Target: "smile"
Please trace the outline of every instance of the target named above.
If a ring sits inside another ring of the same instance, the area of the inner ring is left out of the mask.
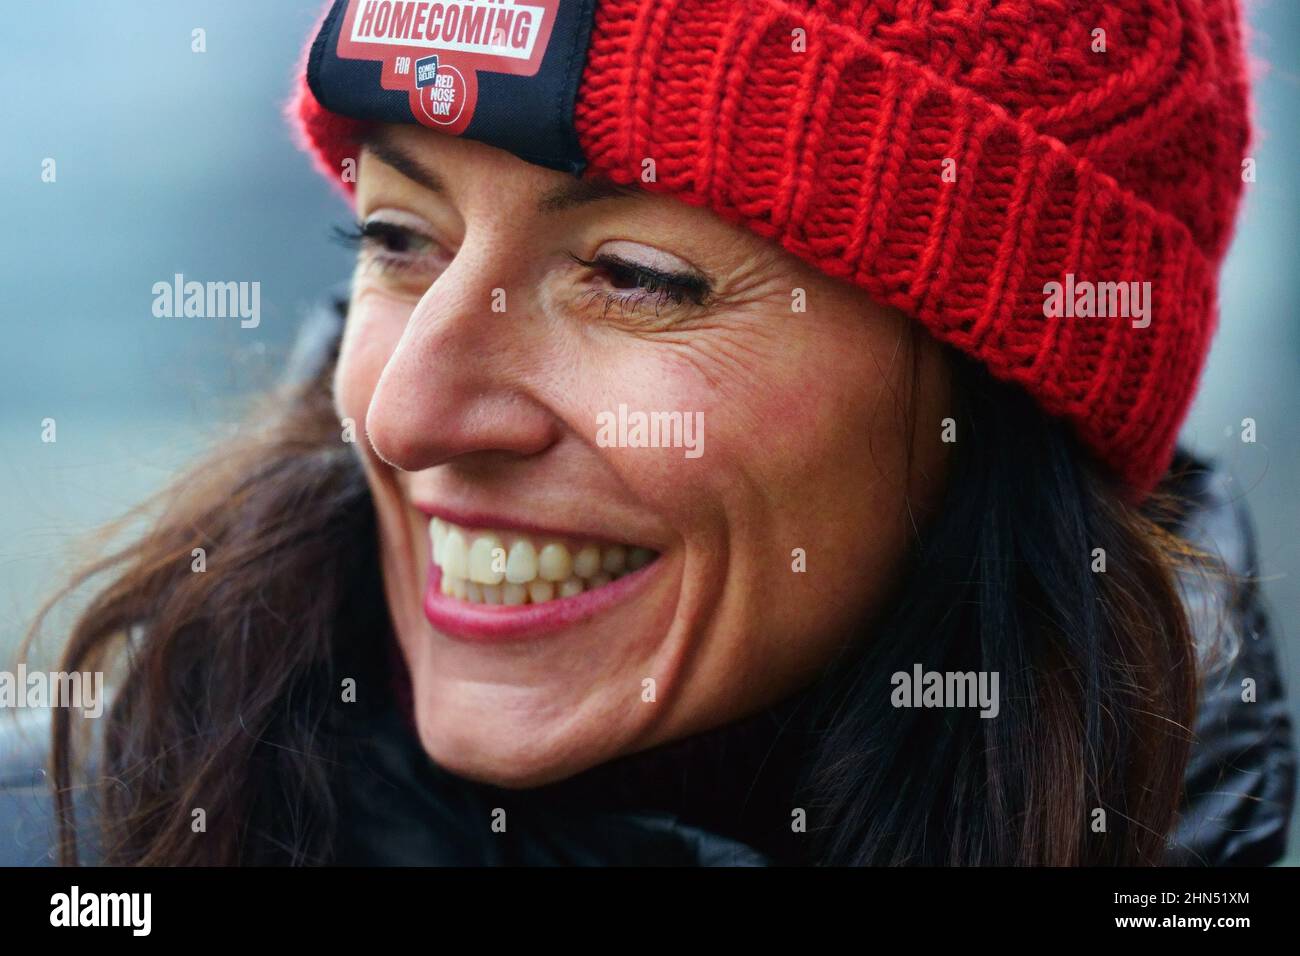
[[[467,528],[434,516],[428,523],[432,558],[424,605],[426,617],[438,629],[449,636],[480,640],[551,632],[585,620],[601,610],[624,600],[657,565],[658,552],[637,545],[560,535],[527,533],[511,529]]]
[[[556,540],[542,540],[518,533],[483,531],[472,532],[434,517],[429,525],[433,561],[441,571],[440,593],[474,604],[514,606],[543,603],[571,597],[603,587],[628,573],[642,569],[658,555],[648,549],[600,542],[568,543]]]

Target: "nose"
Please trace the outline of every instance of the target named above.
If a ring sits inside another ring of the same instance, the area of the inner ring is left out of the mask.
[[[521,254],[480,242],[471,247],[468,240],[416,305],[377,382],[366,414],[366,432],[376,455],[392,466],[409,472],[422,470],[469,456],[502,455],[521,457],[540,454],[557,440],[559,423],[529,388],[531,371],[544,366],[533,350],[546,346],[540,320],[529,320],[535,304],[528,288],[519,281]],[[508,310],[493,312],[493,301],[500,302],[503,291]],[[499,264],[510,263],[510,276]]]

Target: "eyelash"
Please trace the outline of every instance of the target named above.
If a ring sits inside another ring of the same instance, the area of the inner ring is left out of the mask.
[[[594,290],[586,294],[605,302],[603,315],[607,314],[611,305],[618,305],[623,312],[635,312],[638,305],[647,299],[654,299],[656,316],[661,305],[669,304],[679,307],[689,301],[695,305],[705,305],[710,291],[709,283],[703,277],[688,273],[666,273],[610,255],[599,255],[590,261],[571,253],[569,258],[587,268],[603,272],[612,280],[633,286],[638,291]]]
[[[382,271],[399,271],[413,267],[419,263],[406,250],[390,248],[388,243],[400,243],[408,247],[413,241],[435,243],[432,239],[405,227],[380,220],[365,222],[355,222],[344,225],[336,225],[333,229],[334,238],[345,245],[358,250],[370,249]]]
[[[584,294],[605,302],[602,316],[607,315],[610,307],[616,304],[624,314],[633,313],[643,301],[653,299],[657,316],[660,307],[666,305],[681,306],[688,302],[697,306],[706,304],[711,288],[707,278],[691,273],[668,273],[610,255],[597,255],[591,261],[569,252],[570,259],[584,267],[604,274],[609,281],[630,286],[635,290],[597,289]],[[432,239],[406,227],[380,220],[333,226],[335,240],[358,250],[371,249],[381,269],[398,271],[419,265],[404,248],[391,248],[390,244],[410,245],[412,241],[434,243]]]

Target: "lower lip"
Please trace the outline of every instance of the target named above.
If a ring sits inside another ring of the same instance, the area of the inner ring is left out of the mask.
[[[424,602],[424,613],[433,627],[450,638],[478,643],[489,643],[528,639],[549,635],[586,621],[614,605],[633,596],[645,586],[662,562],[662,555],[648,565],[594,590],[570,597],[555,599],[540,604],[511,606],[474,604],[440,593],[442,573],[437,564],[431,562]]]

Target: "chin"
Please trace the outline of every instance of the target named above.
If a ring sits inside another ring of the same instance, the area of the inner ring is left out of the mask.
[[[567,717],[548,718],[522,713],[507,718],[504,707],[484,715],[479,708],[458,703],[444,693],[436,697],[417,697],[416,714],[417,733],[425,753],[441,768],[462,778],[509,789],[531,788],[562,780],[613,758],[630,747],[619,747],[617,731],[605,721]]]

